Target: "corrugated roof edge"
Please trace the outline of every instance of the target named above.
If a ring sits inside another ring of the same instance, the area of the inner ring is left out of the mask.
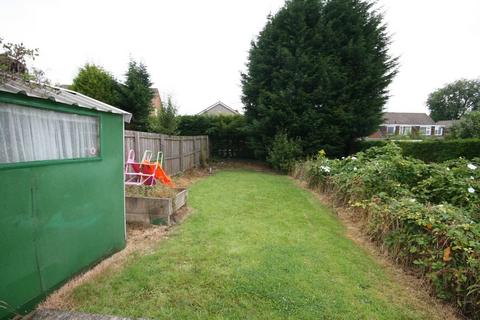
[[[112,110],[113,113],[123,114],[124,116],[125,122],[129,123],[131,121],[132,115],[132,114],[123,110],[97,100],[87,96],[75,91],[67,89],[59,88],[60,89],[64,91],[66,91],[73,94],[79,95],[87,99],[90,99],[95,101],[100,104],[104,105],[106,107],[111,109]],[[113,111],[117,111],[115,112],[113,112]],[[55,88],[57,87],[52,87]]]
[[[124,121],[128,123],[131,122],[132,114],[120,109],[75,91],[63,88],[32,82],[33,87],[25,83],[18,81],[9,80],[7,82],[0,84],[0,90],[3,91],[16,94],[22,93],[28,96],[48,100],[52,99],[57,102],[79,107],[97,110],[103,112],[109,112],[123,115]]]

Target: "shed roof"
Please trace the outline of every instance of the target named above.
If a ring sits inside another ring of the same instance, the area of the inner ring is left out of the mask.
[[[4,83],[0,83],[0,91],[2,91],[17,94],[22,94],[31,97],[45,99],[77,107],[86,108],[104,112],[119,114],[123,115],[125,122],[130,122],[132,114],[77,92],[68,89],[45,85],[40,85],[33,83],[29,84],[24,82],[10,80]]]
[[[388,112],[384,112],[384,124],[394,124],[417,125],[435,125],[435,121],[434,121],[425,113],[406,113]]]

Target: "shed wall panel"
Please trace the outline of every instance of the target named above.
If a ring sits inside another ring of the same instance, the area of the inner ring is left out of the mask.
[[[100,133],[101,145],[101,158],[96,160],[74,161],[59,160],[41,164],[35,162],[20,164],[16,166],[0,166],[0,245],[1,256],[0,265],[0,298],[21,312],[25,312],[47,294],[76,274],[105,257],[124,247],[125,242],[123,165],[123,115],[100,112],[101,129]],[[55,109],[59,104],[46,101],[44,106]],[[0,310],[0,319],[6,316],[5,310]]]

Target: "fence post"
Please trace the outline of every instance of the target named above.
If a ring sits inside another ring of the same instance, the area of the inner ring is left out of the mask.
[[[206,157],[208,159],[209,159],[211,155],[210,154],[209,136],[204,136],[205,145]]]
[[[183,149],[183,137],[180,136],[179,139],[179,151],[180,167],[180,171],[183,172],[184,170],[184,166]]]
[[[198,167],[200,162],[200,155],[199,151],[197,147],[197,137],[194,136],[193,139],[193,145],[194,163],[194,167]]]
[[[165,168],[166,164],[166,156],[165,139],[163,134],[160,134],[160,150],[163,154],[163,165]]]

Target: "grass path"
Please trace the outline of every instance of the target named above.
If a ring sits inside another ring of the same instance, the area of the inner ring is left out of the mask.
[[[392,276],[350,240],[345,237],[345,230],[339,221],[308,192],[297,187],[285,176],[246,171],[223,172],[194,184],[190,191],[190,204],[194,209],[194,213],[149,255],[132,257],[121,271],[107,272],[97,279],[74,290],[76,309],[81,311],[125,316],[164,319],[423,319],[442,318],[424,302],[410,296],[400,285],[392,282]]]

